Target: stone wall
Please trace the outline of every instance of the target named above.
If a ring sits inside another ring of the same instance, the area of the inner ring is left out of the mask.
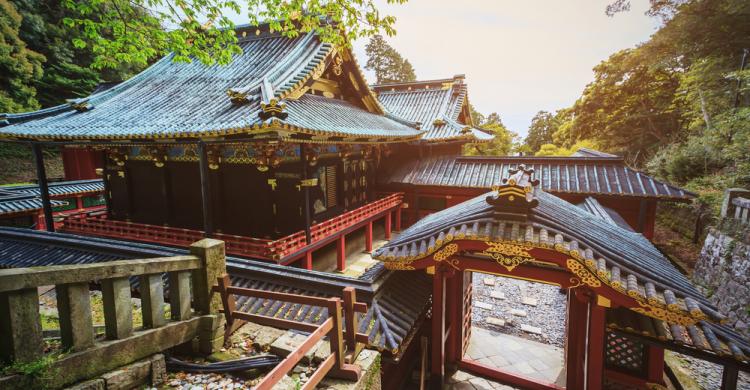
[[[721,313],[727,316],[729,320],[728,324],[744,335],[750,337],[750,244],[738,240],[712,228],[707,236],[693,274],[694,281],[703,288],[712,303],[716,305]]]

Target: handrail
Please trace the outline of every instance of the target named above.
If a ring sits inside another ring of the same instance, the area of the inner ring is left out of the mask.
[[[750,224],[750,199],[742,197],[736,197],[732,199],[732,203],[735,207],[734,219],[738,220],[742,224]]]
[[[394,193],[311,226],[312,243],[307,242],[304,231],[299,231],[283,237],[273,240],[222,233],[214,233],[215,238],[225,241],[227,253],[235,255],[278,261],[301,250],[307,246],[328,238],[350,227],[363,222],[380,214],[398,207],[403,203],[403,193]],[[185,246],[204,237],[202,231],[180,228],[121,221],[108,219],[106,215],[96,216],[82,214],[65,218],[63,222],[63,230],[75,233],[91,234],[108,237],[133,239],[138,241]]]
[[[335,297],[331,298],[316,297],[231,286],[228,274],[218,278],[217,285],[211,290],[220,293],[226,320],[225,341],[230,340],[231,333],[247,321],[274,327],[310,332],[309,336],[298,346],[255,387],[256,390],[270,390],[289,372],[316,343],[325,337],[329,337],[331,353],[309,378],[302,389],[313,389],[327,374],[332,373],[345,379],[356,380],[360,377],[360,367],[346,362],[355,360],[358,353],[357,342],[367,341],[367,335],[355,332],[357,320],[354,312],[367,313],[367,305],[356,301],[355,290],[350,287],[344,288],[344,299]],[[328,318],[318,324],[292,320],[241,311],[236,308],[235,295],[261,299],[267,299],[296,304],[315,306],[327,309]],[[344,333],[344,319],[347,329]]]
[[[135,275],[141,275],[197,269],[201,266],[201,259],[195,256],[187,255],[149,259],[121,260],[102,263],[67,265],[58,265],[22,268],[0,269],[0,293],[42,286],[86,282],[95,280],[128,277]]]

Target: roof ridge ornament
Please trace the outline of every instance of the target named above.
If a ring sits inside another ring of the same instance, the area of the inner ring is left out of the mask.
[[[80,99],[68,99],[67,102],[70,106],[78,112],[83,112],[88,111],[94,108],[94,106],[90,103],[88,98],[82,98],[84,99],[78,98]]]
[[[496,211],[502,211],[514,213],[522,213],[527,214],[530,210],[538,205],[538,201],[535,196],[535,188],[540,182],[536,179],[532,179],[534,172],[534,168],[527,168],[523,163],[516,168],[509,169],[510,176],[502,180],[503,184],[491,187],[495,193],[487,196],[486,201],[495,208]]]
[[[261,102],[261,110],[258,115],[260,119],[265,121],[270,118],[275,117],[283,120],[287,118],[289,114],[285,110],[287,105],[275,98],[273,98],[267,103]]]

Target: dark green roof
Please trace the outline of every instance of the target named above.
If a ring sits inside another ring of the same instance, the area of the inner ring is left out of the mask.
[[[420,137],[421,133],[413,123],[386,116],[363,78],[350,52],[322,42],[313,32],[291,39],[265,32],[257,36],[253,33],[240,38],[239,44],[243,51],[227,66],[206,66],[197,61],[186,63],[173,62],[173,55],[166,56],[139,74],[124,82],[83,99],[78,99],[68,104],[31,113],[1,114],[0,123],[0,138],[79,140],[141,139],[228,136],[243,134],[273,133],[283,138],[298,132],[313,140],[335,137],[382,142],[409,141]],[[330,98],[303,93],[324,72],[334,73],[342,85],[346,84],[347,95]],[[276,103],[286,105],[280,113],[261,119],[261,114]]]

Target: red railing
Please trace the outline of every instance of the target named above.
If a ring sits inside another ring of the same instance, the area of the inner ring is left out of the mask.
[[[349,286],[343,290],[343,299],[336,297],[326,298],[237,287],[232,287],[228,274],[218,278],[218,283],[212,291],[220,293],[226,322],[225,335],[225,343],[229,343],[231,334],[248,321],[263,325],[286,329],[293,329],[310,333],[308,337],[283,360],[268,373],[254,389],[259,390],[270,390],[297,365],[300,360],[324,337],[328,337],[330,344],[330,354],[317,368],[301,388],[312,389],[329,373],[341,378],[356,381],[362,376],[360,367],[346,362],[355,362],[360,349],[359,345],[368,341],[368,335],[357,332],[357,313],[366,313],[368,309],[365,303],[357,302],[355,289]],[[327,308],[327,319],[319,324],[282,318],[238,310],[234,296],[242,296],[258,300],[276,300],[291,305],[306,305]]]
[[[108,219],[105,215],[92,215],[82,214],[68,217],[63,222],[63,231],[115,238],[124,238],[139,241],[180,246],[188,246],[192,243],[203,238],[203,231],[122,221]],[[292,254],[301,250],[307,245],[304,231],[300,231],[275,240],[263,239],[245,236],[217,233],[212,236],[225,242],[226,253],[268,260],[279,261]],[[383,213],[400,207],[403,201],[403,193],[394,193],[312,226],[311,231],[312,243],[320,241],[366,221]]]

